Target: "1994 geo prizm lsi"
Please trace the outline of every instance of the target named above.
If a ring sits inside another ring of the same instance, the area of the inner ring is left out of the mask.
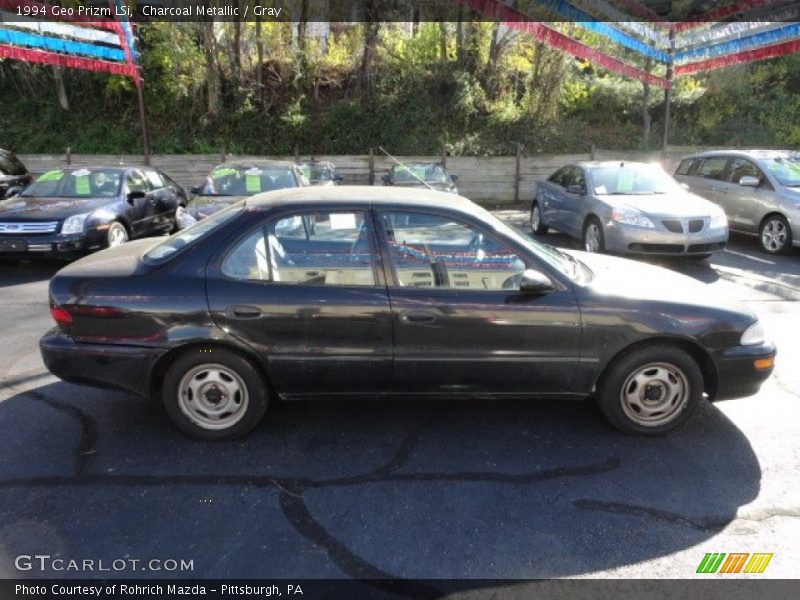
[[[170,237],[129,243],[82,259],[60,270],[50,283],[51,312],[58,326],[41,339],[41,353],[50,372],[70,382],[121,388],[143,396],[160,396],[171,419],[186,433],[209,440],[242,436],[259,422],[273,398],[393,397],[594,398],[611,424],[626,432],[647,435],[668,432],[688,420],[706,395],[711,400],[753,395],[773,369],[775,347],[766,341],[757,317],[749,309],[711,297],[703,285],[671,271],[619,258],[556,249],[530,239],[461,196],[428,190],[342,186],[280,190],[247,198]]]

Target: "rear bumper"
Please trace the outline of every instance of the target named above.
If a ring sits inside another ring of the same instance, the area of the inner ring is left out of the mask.
[[[760,345],[733,347],[714,356],[714,361],[717,373],[717,388],[713,400],[724,400],[744,397],[752,395],[758,392],[763,382],[770,376],[774,369],[774,358],[776,354],[776,349],[774,345],[768,343]],[[773,359],[773,367],[759,369],[755,367],[756,360]]]
[[[150,376],[154,365],[165,349],[105,344],[78,343],[57,329],[53,329],[40,339],[40,351],[46,368],[54,375],[67,382],[103,388],[124,390],[143,396],[149,396]]]

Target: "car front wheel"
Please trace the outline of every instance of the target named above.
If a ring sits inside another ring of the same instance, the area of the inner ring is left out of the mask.
[[[259,373],[249,361],[234,352],[217,348],[192,350],[179,357],[170,367],[164,379],[162,390],[162,399],[167,413],[178,428],[191,436],[207,440],[225,440],[239,437],[249,432],[259,423],[269,403],[265,384]]]
[[[113,247],[118,246],[128,241],[129,238],[128,233],[124,225],[117,221],[113,221],[110,225],[107,231],[107,247]]]
[[[657,435],[672,431],[687,421],[696,411],[702,400],[704,382],[702,372],[694,359],[680,348],[668,346],[654,346],[626,353],[612,365],[599,386],[597,398],[600,409],[613,426],[626,433],[642,435]]]
[[[593,253],[601,253],[605,251],[604,234],[600,221],[596,218],[592,216],[586,223],[584,227],[583,238],[583,246],[585,251]]]
[[[769,254],[777,254],[786,253],[792,246],[792,233],[788,221],[782,215],[772,215],[764,220],[761,225],[759,233],[759,238],[762,249]]]

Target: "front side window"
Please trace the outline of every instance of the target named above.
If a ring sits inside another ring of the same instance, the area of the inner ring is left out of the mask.
[[[558,185],[562,187],[566,187],[566,182],[569,177],[571,171],[571,167],[565,167],[555,172],[549,179],[549,181]]]
[[[131,171],[126,177],[126,184],[129,192],[141,192],[145,193],[149,190],[147,181],[140,171]]]
[[[255,231],[237,244],[224,260],[222,270],[230,278],[268,281],[295,284],[358,286],[372,286],[376,284],[375,273],[375,255],[369,223],[362,211],[316,211],[284,216]]]
[[[517,289],[519,276],[526,268],[524,260],[515,252],[492,236],[486,235],[472,226],[447,217],[431,214],[408,212],[390,212],[382,215],[383,226],[387,236],[390,255],[399,285],[405,287],[428,287],[475,290],[504,290]]]

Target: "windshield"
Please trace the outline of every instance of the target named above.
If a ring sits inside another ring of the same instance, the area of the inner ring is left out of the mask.
[[[244,209],[244,201],[240,201],[201,220],[181,231],[167,238],[162,242],[148,250],[142,257],[149,262],[158,262],[163,260],[200,239],[210,234],[242,213]]]
[[[118,169],[93,169],[82,168],[73,170],[53,170],[45,173],[37,178],[20,196],[27,197],[97,198],[102,197],[112,198],[119,194],[122,178],[122,171]]]
[[[288,188],[299,187],[291,166],[228,166],[222,165],[215,168],[207,178],[199,193],[206,196],[250,196],[262,192]]]
[[[579,263],[575,259],[551,246],[539,242],[521,233],[516,229],[481,207],[476,207],[475,212],[500,233],[512,239],[527,248],[539,258],[558,271],[574,280],[580,277],[577,270]]]
[[[660,167],[656,165],[625,165],[594,167],[589,168],[595,195],[637,195],[664,194],[679,191],[681,186]]]
[[[393,178],[396,183],[403,183],[418,182],[420,179],[425,182],[444,183],[450,183],[450,180],[442,167],[437,164],[410,164],[412,165],[398,166],[394,168]]]
[[[780,157],[762,160],[766,167],[778,181],[782,185],[788,187],[800,187],[800,154],[796,154]]]
[[[306,163],[300,167],[305,176],[312,182],[331,181],[334,175],[331,165],[312,163]]]

